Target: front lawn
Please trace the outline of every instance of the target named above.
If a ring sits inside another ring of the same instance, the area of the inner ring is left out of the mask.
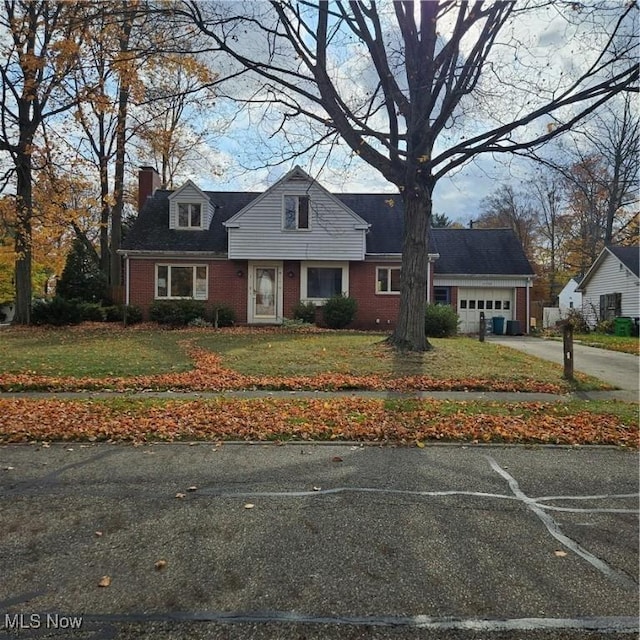
[[[632,354],[636,355],[640,355],[640,340],[636,337],[615,336],[615,335],[599,333],[591,333],[587,334],[574,334],[574,340],[584,345]]]
[[[383,333],[317,331],[301,332],[278,329],[257,329],[241,328],[215,331],[207,329],[163,330],[148,326],[121,328],[88,325],[65,329],[18,328],[4,329],[0,335],[4,351],[0,379],[0,388],[6,390],[47,389],[51,390],[108,389],[122,390],[151,389],[199,390],[210,391],[253,388],[282,389],[465,390],[567,392],[573,388],[562,378],[561,367],[495,344],[483,343],[465,337],[432,340],[435,350],[422,354],[400,354],[385,344]],[[604,388],[595,380],[579,374],[577,385],[583,389]]]
[[[12,328],[0,331],[3,356],[0,389],[7,391],[43,390],[60,391],[99,390],[127,391],[160,390],[191,391],[224,391],[242,389],[275,389],[412,391],[425,390],[541,391],[562,394],[575,388],[561,378],[561,367],[494,344],[463,338],[432,341],[436,350],[422,354],[398,354],[384,343],[384,333],[300,331],[240,328],[216,331],[204,329],[164,330],[149,326],[121,328],[87,325],[66,329]],[[213,399],[146,399],[120,394],[104,399],[0,398],[0,443],[46,441],[124,441],[141,442],[187,440],[208,441],[243,440],[340,440],[417,445],[432,441],[637,445],[637,406],[624,403],[574,402],[533,403],[457,402],[399,397],[339,397],[239,399],[222,395]],[[599,382],[581,376],[581,388],[599,388]]]

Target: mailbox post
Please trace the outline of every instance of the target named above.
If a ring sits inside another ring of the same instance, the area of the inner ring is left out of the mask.
[[[571,382],[574,378],[574,360],[573,337],[573,327],[571,323],[567,322],[563,325],[563,352],[564,370],[563,377]]]

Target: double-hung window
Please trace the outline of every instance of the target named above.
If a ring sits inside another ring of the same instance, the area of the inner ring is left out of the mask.
[[[398,294],[400,291],[400,267],[377,267],[376,272],[376,293],[385,294]]]
[[[178,203],[178,223],[177,227],[180,229],[188,229],[192,228],[199,229],[202,227],[202,205],[199,203]]]
[[[187,299],[208,300],[208,267],[203,265],[164,265],[158,264],[156,268],[156,299]]]
[[[309,205],[309,197],[305,195],[284,195],[283,229],[288,231],[295,230],[309,230],[310,226]]]

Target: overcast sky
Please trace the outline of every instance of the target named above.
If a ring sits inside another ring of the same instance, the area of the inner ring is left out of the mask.
[[[306,134],[303,124],[290,123],[284,132],[273,135],[281,122],[275,113],[266,116],[258,106],[238,113],[236,103],[220,98],[205,128],[210,132],[209,145],[200,147],[201,163],[196,163],[186,175],[205,189],[264,191],[297,164],[333,192],[395,192],[395,188],[374,169],[352,154],[345,143],[332,148],[330,156],[310,152],[279,164],[278,160],[284,155],[291,155],[308,144],[314,133]],[[490,128],[517,113],[530,110],[536,102],[556,94],[568,80],[586,69],[593,60],[598,48],[597,35],[603,36],[605,29],[594,27],[594,16],[562,4],[565,15],[552,3],[542,3],[542,8],[536,13],[518,17],[506,28],[503,41],[510,46],[497,49],[504,84],[496,83],[496,76],[488,86],[496,100],[493,105],[487,102],[471,103],[477,110],[470,109],[457,126],[446,132],[439,144],[441,150],[464,136],[470,137],[483,128]],[[516,187],[530,176],[532,166],[507,154],[497,156],[483,155],[439,181],[434,194],[434,212],[447,215],[451,220],[466,224],[478,215],[482,199],[498,188],[502,182],[509,181]],[[370,59],[353,47],[346,56],[342,47],[334,55],[333,78],[357,94],[376,81],[375,74],[369,73]],[[245,76],[234,81],[233,93],[254,97],[257,85]],[[246,35],[242,45],[247,54],[260,59],[261,42]],[[551,123],[548,117],[533,123],[529,132],[523,131],[519,135],[537,134]],[[218,60],[222,72],[232,69],[234,64]],[[447,25],[438,23],[439,32],[446,34]],[[283,55],[284,64],[293,64]],[[217,173],[209,169],[217,166]],[[250,6],[265,7],[259,3]]]

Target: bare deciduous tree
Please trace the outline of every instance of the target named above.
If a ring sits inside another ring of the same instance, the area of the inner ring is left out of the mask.
[[[540,4],[501,2],[397,2],[379,5],[373,2],[325,2],[284,0],[265,3],[204,3],[191,0],[175,4],[175,15],[193,23],[210,38],[211,49],[226,54],[260,83],[251,98],[279,108],[284,123],[303,116],[338,134],[357,155],[398,188],[404,204],[404,234],[402,252],[402,277],[399,317],[391,342],[398,347],[420,351],[430,348],[424,331],[427,273],[427,239],[432,212],[432,194],[436,181],[480,154],[517,152],[535,148],[566,132],[618,93],[633,87],[638,79],[633,32],[628,23],[636,10],[633,4],[621,5]],[[587,24],[592,28],[583,63],[555,71],[550,57],[541,62],[536,42],[525,42],[540,20],[561,21],[565,38],[578,48]]]

